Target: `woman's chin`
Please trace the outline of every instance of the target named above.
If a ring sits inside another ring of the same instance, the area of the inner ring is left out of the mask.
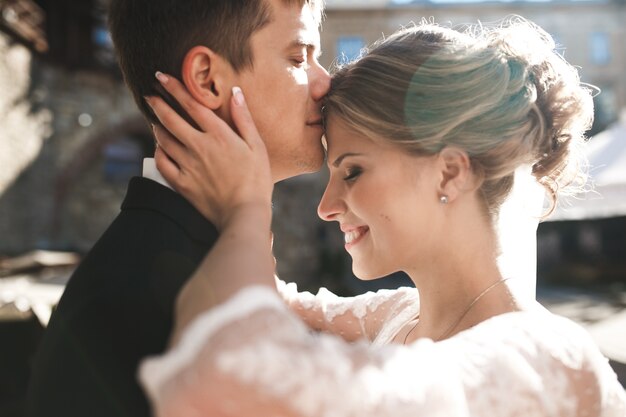
[[[381,278],[388,274],[381,273],[375,269],[366,267],[362,265],[357,264],[353,261],[352,270],[354,275],[359,279],[363,281],[369,281]]]

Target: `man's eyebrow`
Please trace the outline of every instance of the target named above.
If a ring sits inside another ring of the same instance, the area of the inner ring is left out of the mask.
[[[308,40],[303,38],[299,38],[297,39],[292,41],[287,47],[287,49],[304,48],[308,49],[306,50],[313,49],[318,55],[320,52],[320,48],[319,43],[316,42],[312,40]]]
[[[344,159],[348,157],[360,156],[363,154],[359,153],[354,153],[348,152],[341,155],[337,158],[335,160],[332,164],[334,167],[338,167]]]

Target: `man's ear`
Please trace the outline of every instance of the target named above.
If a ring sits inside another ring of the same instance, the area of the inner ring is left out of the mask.
[[[464,150],[456,147],[445,147],[439,154],[439,159],[441,178],[438,191],[441,196],[447,196],[449,202],[453,201],[463,192],[476,188],[476,179],[472,172],[471,163],[470,158]]]
[[[184,58],[182,66],[182,80],[189,92],[198,102],[211,109],[216,110],[223,106],[227,105],[230,91],[230,87],[227,83],[230,67],[228,63],[219,55],[214,52],[209,48],[202,46],[195,46],[188,51]]]

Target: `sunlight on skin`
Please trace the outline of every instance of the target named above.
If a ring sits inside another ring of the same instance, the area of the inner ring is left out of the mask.
[[[498,259],[498,264],[504,277],[518,278],[510,281],[510,285],[521,291],[521,293],[534,299],[536,295],[536,263],[537,253],[536,236],[539,220],[542,214],[544,198],[545,193],[543,188],[530,173],[531,168],[527,166],[518,168],[515,175],[515,184],[508,199],[502,204],[497,227],[501,243],[502,253]]]

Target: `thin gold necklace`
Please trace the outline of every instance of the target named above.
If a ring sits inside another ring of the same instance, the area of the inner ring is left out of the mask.
[[[508,277],[495,282],[488,287],[484,290],[476,297],[472,301],[457,320],[441,334],[438,338],[434,339],[436,341],[440,341],[451,333],[460,323],[478,301],[491,290],[498,285],[506,281],[512,277]],[[409,336],[417,326],[419,323],[419,317],[417,322],[409,331],[406,335],[404,339],[403,344],[405,344]]]

